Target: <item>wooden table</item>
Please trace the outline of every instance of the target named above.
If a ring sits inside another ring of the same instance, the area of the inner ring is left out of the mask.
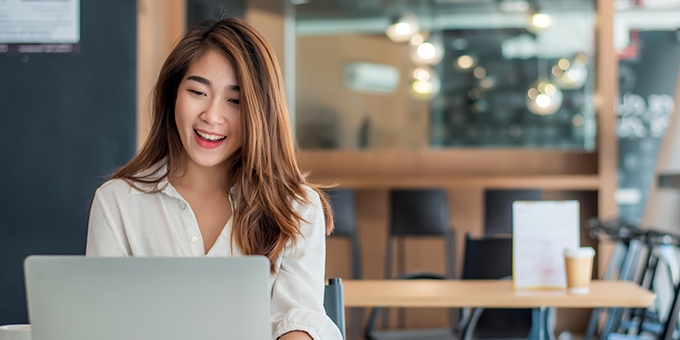
[[[529,340],[540,340],[555,339],[550,320],[552,307],[571,308],[626,307],[648,307],[654,300],[656,295],[632,282],[622,281],[592,281],[589,294],[570,294],[563,290],[514,290],[512,281],[504,280],[343,280],[345,307],[441,307],[445,308],[468,307],[501,308],[533,308],[532,329],[529,336]],[[468,338],[468,331],[466,327],[463,338]]]
[[[570,294],[563,290],[513,290],[512,281],[498,280],[343,280],[345,307],[352,307],[472,307],[501,308],[525,308],[552,307],[575,308],[618,307],[648,307],[654,300],[656,295],[632,282],[620,281],[592,281],[589,295]]]

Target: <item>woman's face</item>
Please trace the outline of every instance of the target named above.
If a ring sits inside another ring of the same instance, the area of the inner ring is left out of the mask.
[[[239,103],[240,95],[239,86],[233,66],[224,56],[217,52],[211,50],[191,63],[178,88],[175,110],[175,120],[183,146],[187,156],[187,162],[191,162],[201,167],[211,167],[223,165],[241,146],[241,115]]]

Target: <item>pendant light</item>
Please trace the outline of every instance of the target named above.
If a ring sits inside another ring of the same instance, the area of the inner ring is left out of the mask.
[[[409,48],[409,57],[412,62],[417,65],[436,65],[440,63],[444,56],[444,47],[441,35],[437,34],[427,37],[429,35],[422,32],[413,36]]]
[[[441,82],[437,73],[430,66],[422,65],[413,69],[410,73],[410,87],[409,91],[411,96],[416,99],[425,100],[429,100],[435,97],[439,92],[441,88]]]
[[[541,59],[540,55],[537,55],[538,63],[538,80],[527,90],[526,97],[526,104],[528,109],[533,113],[539,115],[548,115],[553,114],[558,111],[562,104],[563,98],[562,92],[559,87],[548,80],[543,74],[545,66],[545,60]]]
[[[396,43],[404,43],[409,41],[420,29],[418,22],[415,16],[408,14],[393,17],[390,24],[386,29],[385,33],[390,40]]]
[[[588,61],[586,54],[578,54],[570,59],[564,58],[560,59],[557,64],[553,66],[551,71],[554,82],[561,88],[567,90],[572,90],[582,88],[585,84],[588,78],[588,69],[587,65]]]

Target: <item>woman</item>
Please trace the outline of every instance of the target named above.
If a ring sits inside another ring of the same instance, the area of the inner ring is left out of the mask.
[[[270,46],[260,34],[240,20],[230,18],[198,24],[177,44],[163,65],[154,92],[153,123],[149,137],[140,152],[97,190],[90,215],[87,249],[87,256],[216,256],[265,255],[271,260],[272,318],[274,337],[284,340],[305,339],[341,339],[340,331],[325,314],[322,303],[324,286],[325,236],[333,227],[327,201],[316,186],[307,184],[296,163],[293,142],[278,64]]]

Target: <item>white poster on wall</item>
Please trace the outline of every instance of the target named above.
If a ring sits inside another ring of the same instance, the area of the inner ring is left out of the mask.
[[[513,222],[513,280],[515,289],[558,289],[566,287],[565,267],[563,252],[565,248],[580,247],[580,229],[579,202],[574,200],[558,201],[543,200],[545,201],[515,201],[512,206]]]
[[[23,0],[0,0],[0,53],[70,53],[77,52],[77,45],[80,41],[80,0],[29,1]]]
[[[0,43],[78,43],[80,39],[80,25],[79,14],[80,0],[40,1],[8,0],[1,0],[0,5]]]

